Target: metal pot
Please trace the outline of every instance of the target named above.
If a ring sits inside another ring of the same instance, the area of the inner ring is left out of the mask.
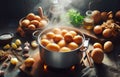
[[[49,28],[42,31],[38,36],[37,40],[39,44],[39,48],[40,56],[41,59],[44,63],[45,64],[48,66],[56,68],[68,68],[74,65],[79,64],[82,58],[82,51],[80,49],[83,45],[85,38],[83,34],[79,31],[80,30],[72,27],[60,27],[58,28],[64,29],[71,30],[75,31],[80,34],[83,38],[82,44],[76,49],[69,52],[57,52],[51,51],[47,49],[42,44],[41,46],[41,42],[40,39],[41,41],[41,36],[47,32],[51,31],[53,28]]]

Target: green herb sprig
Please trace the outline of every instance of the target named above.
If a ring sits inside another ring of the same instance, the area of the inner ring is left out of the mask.
[[[79,27],[83,22],[84,16],[81,15],[79,11],[78,13],[78,11],[74,9],[69,9],[71,10],[68,10],[67,14],[69,18],[71,24],[77,27]]]

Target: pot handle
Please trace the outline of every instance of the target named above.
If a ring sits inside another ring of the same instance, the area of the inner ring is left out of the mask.
[[[79,49],[84,52],[88,49],[89,45],[90,38],[85,38],[85,40],[82,47]]]
[[[41,31],[42,30],[39,29],[35,30],[32,34],[33,38],[37,40],[37,38],[39,34]]]
[[[85,40],[83,44],[83,50],[82,50],[85,55],[83,58],[84,60],[85,56],[87,60],[90,67],[93,67],[93,62],[92,64],[91,58],[88,53],[87,50],[89,46],[89,44],[90,38],[85,38]]]

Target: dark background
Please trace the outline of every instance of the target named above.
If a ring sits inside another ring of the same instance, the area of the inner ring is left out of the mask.
[[[49,6],[50,0],[0,0],[0,17],[1,21],[3,19],[20,18],[24,16],[30,12],[35,12],[38,5],[39,6],[43,6],[44,9],[49,8]],[[91,5],[90,9],[93,10],[97,9],[101,11],[111,11],[115,12],[119,10],[120,10],[120,0],[72,0],[73,2],[72,1],[71,5],[76,8],[83,13],[85,13],[86,10],[88,10],[88,6],[90,1],[92,2]],[[81,3],[82,2],[84,3]]]

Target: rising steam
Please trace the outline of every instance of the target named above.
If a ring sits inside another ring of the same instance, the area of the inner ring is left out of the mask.
[[[83,14],[87,11],[85,10],[88,10],[88,2],[91,0],[41,0],[39,4],[35,6],[37,7],[34,8],[35,12],[40,5],[41,7],[47,12],[43,13],[51,18],[50,21],[51,19],[51,24],[56,23],[58,24],[59,21],[59,24],[65,23],[69,21],[69,19],[64,17],[63,15],[65,15],[66,11],[72,8],[76,9],[76,10],[80,11],[81,14]],[[52,13],[50,10],[52,7]],[[58,5],[60,6],[56,6],[56,4]]]

